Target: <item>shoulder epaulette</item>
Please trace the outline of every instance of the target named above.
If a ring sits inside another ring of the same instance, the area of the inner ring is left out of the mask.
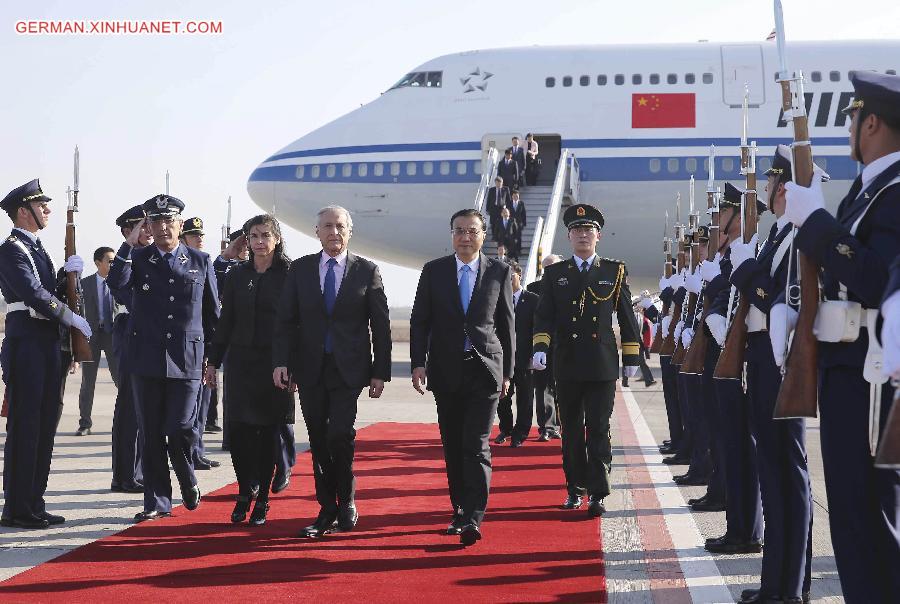
[[[18,240],[16,236],[14,235],[12,235],[8,237],[6,241],[9,242],[14,242]]]
[[[618,264],[625,264],[625,262],[621,260],[612,258],[604,257],[599,257],[599,259],[605,261]]]

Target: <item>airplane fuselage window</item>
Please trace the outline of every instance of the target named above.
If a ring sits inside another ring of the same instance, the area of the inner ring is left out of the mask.
[[[311,169],[311,177],[315,179],[320,177],[320,166],[318,165],[314,165]]]
[[[830,81],[835,82],[841,81],[840,80],[840,72],[838,71],[830,71],[829,76]]]
[[[441,161],[440,164],[439,168],[441,176],[442,175],[449,175],[450,171],[450,162],[446,161]]]
[[[764,172],[771,168],[771,159],[767,157],[763,157],[758,160],[758,172]],[[817,163],[820,158],[816,158]]]
[[[467,171],[467,162],[463,161],[458,161],[456,167],[456,171],[459,176],[466,175]]]
[[[597,78],[597,84],[600,86],[605,86],[607,83],[607,76],[605,75],[598,75]]]
[[[336,174],[336,165],[334,164],[329,164],[326,169],[326,174],[327,178],[333,178]]]
[[[417,172],[417,166],[415,162],[407,162],[406,167],[406,172],[407,176],[415,176]]]
[[[393,176],[398,176],[400,172],[400,164],[397,162],[392,162],[390,166],[390,174]]]
[[[572,77],[570,76],[564,76],[562,81],[562,85],[565,87],[570,87],[572,84]]]
[[[679,165],[679,160],[676,158],[671,158],[667,160],[667,169],[669,173],[677,173]]]
[[[481,161],[474,161],[473,164],[473,173],[477,175],[481,175],[483,170]]]
[[[423,162],[422,166],[423,170],[423,174],[427,176],[431,176],[432,175],[434,170],[433,167],[433,162],[427,161],[429,162]]]
[[[660,75],[655,73],[649,75],[649,83],[653,85],[656,85],[660,83]]]
[[[678,82],[678,78],[677,74],[668,74],[667,77],[667,83],[671,85],[677,84]]]
[[[349,178],[352,174],[352,164],[348,163],[342,166],[342,177],[347,178]]]
[[[579,80],[580,86],[588,86],[590,83],[590,77],[586,75],[582,75]]]
[[[651,173],[659,173],[661,169],[661,163],[660,159],[653,158],[655,159],[650,159],[649,164],[649,168]]]
[[[696,77],[694,73],[689,73],[685,74],[685,83],[688,84],[695,84],[696,80]]]
[[[616,74],[614,78],[614,81],[616,85],[623,85],[625,81],[625,78],[623,74]]]
[[[374,166],[373,171],[375,176],[379,177],[383,176],[384,172],[384,167],[383,163],[375,163]]]
[[[551,88],[555,86],[555,78],[553,77],[547,77],[545,80],[545,86],[549,88]]]
[[[633,74],[632,77],[632,84],[635,85],[640,85],[642,82],[642,76],[639,74]]]
[[[366,177],[368,172],[368,164],[366,163],[360,163],[359,165],[358,163],[357,173],[359,177]]]
[[[821,82],[822,78],[822,75],[820,71],[813,71],[811,74],[811,81],[816,83]]]
[[[732,172],[734,169],[734,163],[733,158],[727,157],[722,159],[722,169],[726,172]]]
[[[697,162],[696,158],[687,158],[685,162],[685,168],[687,172],[692,173],[697,172]]]
[[[702,76],[702,82],[705,84],[712,84],[714,79],[712,73],[704,73]]]
[[[305,165],[299,165],[296,169],[296,170],[295,174],[297,179],[303,179],[305,174]]]

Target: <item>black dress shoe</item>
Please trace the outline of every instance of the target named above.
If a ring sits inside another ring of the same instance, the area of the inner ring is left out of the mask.
[[[510,436],[509,432],[501,431],[494,440],[494,443],[498,445],[504,444]]]
[[[236,503],[231,515],[231,523],[241,523],[246,519],[252,499],[249,495],[244,496],[238,495],[236,499]]]
[[[551,439],[561,439],[561,433],[557,430],[548,430],[550,431],[545,432],[549,434]]]
[[[549,433],[543,432],[539,434],[538,441],[541,442],[548,442],[550,439]]]
[[[46,519],[33,516],[25,516],[27,517],[13,518],[3,517],[0,521],[0,525],[7,527],[11,527],[27,529],[44,529],[48,528],[50,524]]]
[[[512,437],[510,444],[511,448],[516,448],[520,447],[524,444],[525,440],[524,438],[516,436],[518,437]]]
[[[459,535],[461,532],[463,527],[468,523],[464,520],[461,512],[456,512],[446,530],[446,535]]]
[[[703,495],[702,497],[696,498],[692,498],[687,501],[688,505],[692,506],[699,503],[704,502],[707,500],[707,495]]]
[[[662,459],[662,462],[667,465],[689,465],[690,459],[686,457],[682,457],[676,454],[670,457]]]
[[[149,520],[156,520],[162,518],[171,516],[171,512],[163,512],[155,510],[145,511],[138,512],[134,517],[135,522],[141,522]]]
[[[207,424],[204,429],[205,434],[206,433],[220,433],[224,430],[219,426],[214,424]]]
[[[199,458],[200,462],[205,464],[212,468],[216,468],[221,466],[220,462],[209,458],[204,456]]]
[[[75,436],[83,436],[90,435],[91,433],[91,429],[86,427],[80,427],[75,431]]]
[[[184,507],[190,511],[196,510],[199,505],[201,497],[199,486],[195,485],[186,490],[182,490],[182,498]]]
[[[670,440],[672,439],[665,439],[662,441],[662,445],[670,445],[672,441]]]
[[[265,525],[267,513],[270,508],[268,501],[258,499],[255,504],[249,520],[250,525],[258,526]]]
[[[663,455],[671,455],[677,453],[677,448],[672,446],[671,444],[665,444],[659,447],[659,453]]]
[[[470,546],[474,544],[483,537],[478,526],[473,523],[468,523],[462,527],[460,534],[460,543],[465,546]]]
[[[211,465],[205,462],[200,459],[194,460],[193,466],[195,471],[204,471],[209,470],[213,467]]]
[[[65,518],[63,516],[51,514],[45,511],[38,516],[49,523],[49,525],[56,525],[65,523]]]
[[[251,486],[250,491],[250,495],[252,499],[256,499],[257,498],[259,494],[260,488],[258,484],[255,484]]]
[[[111,485],[110,489],[112,492],[133,493],[144,493],[144,485],[140,483],[134,482],[136,483],[122,484],[115,484]]]
[[[279,493],[284,490],[289,486],[290,482],[290,475],[277,473],[271,487],[271,492],[275,494]]]
[[[573,494],[569,494],[567,498],[562,505],[562,508],[568,510],[580,508],[583,502],[583,498],[581,495]]]
[[[315,538],[323,536],[334,531],[337,527],[337,508],[327,510],[322,509],[314,523],[302,529],[298,536],[308,538]]]
[[[606,511],[602,498],[594,498],[592,495],[589,500],[587,511],[590,518],[594,518],[602,516]]]
[[[750,553],[759,553],[762,549],[762,544],[758,541],[745,541],[727,537],[720,541],[716,541],[710,542],[705,545],[705,549],[712,553],[724,554],[728,555]]]
[[[730,537],[726,534],[719,537],[709,538],[708,537],[705,541],[705,545],[707,545],[711,543],[719,543],[728,540]]]
[[[758,589],[747,589],[742,591],[741,596],[741,602],[754,601],[758,601],[760,590]],[[808,604],[810,601],[810,592],[807,591],[802,593],[800,598],[793,597],[791,598],[781,598],[781,602],[790,602],[794,604]],[[750,598],[757,598],[757,600],[753,600]]]
[[[355,503],[340,504],[338,511],[338,527],[343,531],[350,531],[356,526],[359,515]]]
[[[645,387],[649,387],[656,384],[658,382],[654,379],[653,379],[650,381],[645,383]]]
[[[691,474],[690,472],[684,475],[675,477],[674,482],[681,486],[704,486],[708,484],[708,479],[705,477]]]
[[[721,501],[717,501],[708,499],[704,499],[691,505],[691,507],[694,511],[703,512],[718,512],[725,511],[725,503]]]

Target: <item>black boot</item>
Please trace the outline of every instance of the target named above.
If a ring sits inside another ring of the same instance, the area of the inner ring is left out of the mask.
[[[266,521],[266,516],[269,509],[269,505],[267,500],[257,499],[250,517],[249,524],[256,526],[264,525]]]
[[[234,509],[231,515],[231,519],[232,523],[240,523],[245,520],[249,509],[252,498],[247,495],[237,495]]]

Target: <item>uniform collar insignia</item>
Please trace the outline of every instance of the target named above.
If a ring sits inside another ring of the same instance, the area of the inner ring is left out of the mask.
[[[869,192],[865,192],[864,194],[864,198],[867,199],[871,198],[870,197],[868,193]]]
[[[854,252],[849,245],[841,243],[836,245],[835,249],[840,255],[845,256],[849,259],[852,259]]]
[[[567,277],[563,276],[558,279],[557,284],[561,286],[565,286],[568,285],[568,281]]]
[[[149,261],[150,263],[155,265],[157,262],[159,258],[159,256],[153,255],[149,258]]]
[[[188,259],[188,257],[183,253],[178,256],[181,263],[182,264],[183,264],[187,263]]]
[[[200,271],[197,269],[190,269],[186,272],[191,273],[197,273]]]
[[[6,241],[13,242],[17,241],[17,237],[15,235],[11,235]]]
[[[755,293],[756,293],[759,298],[764,299],[767,297],[767,293],[760,287],[758,288],[757,288]]]

